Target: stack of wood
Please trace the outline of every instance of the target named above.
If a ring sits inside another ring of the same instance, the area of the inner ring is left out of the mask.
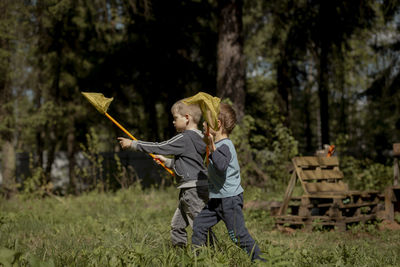
[[[344,231],[350,223],[365,222],[376,218],[378,211],[382,207],[383,197],[378,191],[350,191],[347,184],[343,182],[343,174],[339,167],[339,161],[337,157],[328,157],[317,156],[313,157],[296,157],[292,159],[294,169],[287,188],[282,205],[277,216],[275,216],[277,227],[304,227],[309,230],[318,225],[332,227]],[[302,196],[296,197],[292,197],[293,190],[298,179],[304,192]]]
[[[400,143],[394,143],[393,146],[394,169],[394,176],[393,185],[386,188],[384,193],[385,195],[385,210],[381,217],[384,219],[391,221],[394,221],[395,213],[400,213],[400,190],[399,179],[400,173],[399,169],[400,149]]]

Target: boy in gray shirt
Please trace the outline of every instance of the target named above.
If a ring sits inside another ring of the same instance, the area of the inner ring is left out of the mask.
[[[182,100],[177,102],[172,106],[171,111],[174,119],[173,122],[178,134],[169,140],[160,143],[140,141],[136,141],[121,137],[117,137],[122,148],[156,154],[155,157],[165,164],[169,168],[173,169],[177,177],[178,189],[180,189],[178,207],[175,212],[171,222],[171,239],[174,246],[187,246],[187,233],[185,228],[189,225],[193,228],[193,220],[202,209],[208,200],[208,181],[207,171],[204,165],[203,159],[206,150],[206,146],[203,140],[203,135],[198,128],[198,124],[201,118],[201,111],[199,105],[185,105]],[[161,155],[174,155],[173,159],[167,158]]]

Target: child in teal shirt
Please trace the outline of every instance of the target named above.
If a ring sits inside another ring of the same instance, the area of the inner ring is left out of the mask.
[[[241,185],[240,169],[235,148],[229,136],[236,124],[236,116],[234,110],[227,104],[221,103],[218,119],[218,131],[210,129],[210,135],[205,137],[205,141],[208,145],[210,149],[210,162],[208,166],[209,184],[209,194],[210,198],[207,204],[194,220],[192,241],[192,245],[199,246],[205,245],[208,237],[209,229],[221,220],[225,223],[231,240],[245,250],[251,257],[253,261],[256,260],[267,261],[260,257],[261,253],[259,248],[245,226],[244,218],[242,210],[243,206],[243,189]]]

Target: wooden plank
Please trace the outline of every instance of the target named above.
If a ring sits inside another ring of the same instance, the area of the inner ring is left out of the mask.
[[[299,179],[305,194],[306,194],[310,193],[307,191],[306,185],[305,187],[305,182],[301,179],[299,178],[300,176],[300,172],[302,171],[301,168],[300,168],[294,164],[293,165],[295,169],[295,171],[294,171],[296,174]]]
[[[304,221],[309,218],[303,217],[302,217],[295,215],[296,216],[288,215],[285,215],[281,216],[275,216],[275,222],[278,223],[298,222],[304,222]]]
[[[352,208],[363,207],[374,206],[380,203],[378,202],[380,201],[374,201],[372,202],[367,202],[348,204],[344,204],[340,202],[338,202],[339,204],[339,208],[341,209]],[[307,205],[302,205],[303,207],[308,208],[310,209],[314,207],[323,208],[330,207],[334,205],[333,201],[332,203],[311,204]],[[301,205],[297,203],[298,204],[290,204],[287,206],[292,207],[298,207]],[[335,198],[338,199],[340,198]]]
[[[289,215],[284,215],[282,216],[274,216],[275,219],[285,220],[302,221],[308,220],[312,219],[313,220],[330,221],[332,219],[328,216],[307,216]]]
[[[364,222],[369,220],[374,219],[376,218],[376,214],[366,214],[364,215],[357,216],[351,217],[342,217],[344,222],[347,223]]]
[[[396,156],[394,159],[394,176],[393,185],[396,186],[398,185],[399,179],[399,164],[398,159]],[[398,149],[400,150],[400,148]],[[398,152],[400,153],[400,151]]]
[[[302,197],[301,202],[301,204],[299,208],[299,216],[306,217],[312,216],[311,215],[311,210],[307,207],[311,205],[310,200],[308,197]]]
[[[380,192],[375,190],[360,191],[355,190],[351,190],[346,192],[346,194],[349,196],[356,196],[362,198],[379,198],[379,196]]]
[[[348,197],[345,193],[347,192],[316,192],[316,193],[306,195],[302,195],[311,199],[343,199]]]
[[[296,181],[296,173],[297,172],[293,171],[292,175],[285,193],[284,200],[279,210],[278,215],[284,215],[286,212],[289,202],[291,198]]]
[[[394,207],[393,200],[394,196],[392,187],[387,187],[385,190],[385,207],[386,219],[392,221],[394,220]]]
[[[342,201],[341,199],[334,199],[332,205],[329,209],[327,213],[329,216],[330,217],[334,219],[340,219],[342,217],[342,213],[339,209],[339,206]]]
[[[348,190],[348,188],[347,184],[344,183],[340,181],[341,182],[335,183],[322,182],[318,183],[305,183],[305,187],[307,188],[307,192],[311,193],[310,194],[314,193],[327,192],[344,192]]]
[[[299,167],[322,166],[338,166],[339,162],[337,157],[313,157],[310,156],[306,157],[294,157],[292,160],[295,166]]]
[[[379,201],[374,201],[372,202],[355,203],[353,204],[345,204],[341,203],[339,207],[339,208],[344,209],[349,208],[362,207],[373,206],[379,204]]]
[[[394,143],[393,146],[393,156],[398,157],[400,157],[400,143]]]
[[[318,221],[327,223],[330,222],[344,222],[349,223],[361,221],[368,220],[375,218],[377,216],[374,214],[367,214],[363,215],[351,217],[333,218],[329,216],[306,216],[308,217],[300,216],[293,216],[289,215],[281,216],[277,216],[273,217],[277,220],[286,221],[298,221],[296,222],[305,221]]]
[[[320,169],[318,170],[301,170],[300,173],[300,179],[304,180],[305,181],[310,180],[314,180],[333,179],[343,179],[343,173],[339,170],[328,170]]]
[[[341,200],[348,198],[348,197],[345,193],[347,192],[316,192],[318,193],[311,194],[309,195],[310,199],[343,199]]]
[[[312,226],[316,224],[324,226],[334,226],[340,231],[345,231],[347,224],[353,223],[366,222],[366,221],[376,219],[376,214],[371,214],[369,215],[362,215],[354,217],[344,218],[340,218],[340,219],[323,216],[302,217],[300,216],[282,216],[276,219],[275,224],[280,225],[303,225],[310,230],[312,230],[310,226]]]
[[[364,192],[366,191],[351,190],[346,192],[349,196],[360,196],[366,193]]]

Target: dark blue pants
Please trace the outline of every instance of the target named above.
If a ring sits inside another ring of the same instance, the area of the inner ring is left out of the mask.
[[[219,198],[210,199],[207,204],[200,213],[196,216],[194,220],[192,240],[192,244],[196,246],[201,246],[206,244],[207,240],[207,235],[210,228],[215,225],[221,220],[225,223],[231,240],[245,250],[253,259],[258,259],[261,253],[259,248],[245,226],[244,216],[242,211],[243,205],[243,195],[242,193],[236,196],[217,199]]]

